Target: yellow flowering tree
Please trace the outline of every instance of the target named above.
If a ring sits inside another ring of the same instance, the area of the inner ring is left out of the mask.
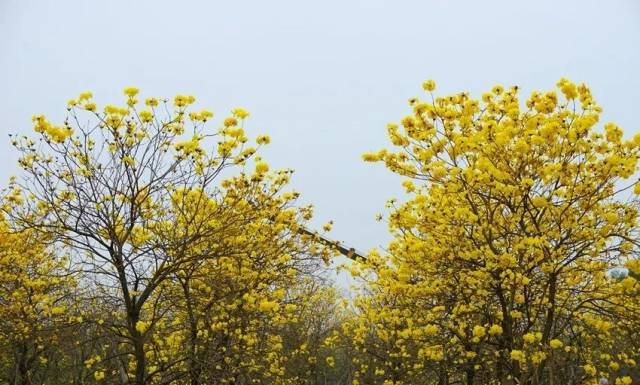
[[[179,94],[172,101],[147,98],[141,108],[136,87],[127,87],[123,106],[107,105],[100,110],[87,91],[68,103],[68,115],[60,126],[39,115],[33,117],[34,129],[40,137],[13,137],[24,176],[11,184],[7,199],[13,207],[5,211],[19,227],[44,234],[58,244],[69,247],[71,260],[83,269],[82,282],[88,297],[81,300],[100,309],[84,309],[81,314],[90,318],[104,344],[84,360],[84,366],[95,382],[116,376],[122,383],[148,384],[181,381],[186,376],[192,384],[211,378],[202,368],[231,368],[230,359],[240,361],[249,341],[268,344],[272,354],[280,344],[277,335],[250,335],[287,312],[286,288],[304,271],[313,270],[322,256],[326,259],[331,252],[298,229],[300,221],[310,219],[310,209],[291,207],[298,194],[281,192],[289,177],[290,171],[270,173],[267,163],[258,158],[249,172],[221,183],[221,174],[231,167],[242,172],[258,148],[251,146],[243,126],[248,113],[238,107],[211,134],[206,128],[213,114],[209,111],[191,109],[196,98]],[[264,373],[280,374],[277,353],[265,357],[275,366]],[[229,350],[229,334],[245,348]],[[237,373],[229,369],[222,383],[232,383]],[[252,308],[235,315],[243,306],[240,291]],[[256,139],[258,147],[270,141],[263,134]],[[216,365],[202,359],[221,358]],[[225,336],[210,337],[218,331]]]
[[[413,111],[398,124],[388,125],[389,138],[397,151],[383,150],[363,155],[366,161],[383,162],[390,170],[407,178],[403,183],[408,195],[406,203],[390,202],[389,228],[394,237],[385,255],[372,254],[358,269],[367,280],[370,294],[359,299],[353,339],[365,355],[359,359],[361,379],[371,375],[381,383],[430,383],[519,384],[595,383],[600,376],[622,381],[622,373],[634,372],[639,347],[633,334],[638,324],[638,283],[631,278],[613,279],[611,270],[623,266],[637,250],[637,206],[627,198],[629,190],[640,191],[637,183],[627,181],[637,170],[640,135],[625,141],[621,128],[608,122],[602,131],[596,128],[601,111],[588,87],[562,79],[553,91],[533,93],[522,105],[517,87],[495,87],[477,100],[464,93],[437,98],[433,93],[435,82],[424,82],[427,99],[413,98],[408,101]]]
[[[58,257],[46,246],[50,240],[31,230],[19,231],[11,227],[3,216],[0,221],[0,378],[3,383],[22,384],[42,383],[57,370],[57,348],[61,343],[60,334],[78,323],[70,298],[75,287],[75,282],[68,268],[69,261]]]
[[[343,349],[338,340],[341,336],[337,334],[349,314],[345,310],[345,301],[339,294],[335,287],[328,287],[320,282],[310,280],[298,288],[298,297],[302,300],[297,303],[294,313],[294,322],[283,325],[284,354],[288,357],[286,364],[286,378],[292,384],[311,385],[327,383],[336,384],[350,384],[351,365],[347,350]]]

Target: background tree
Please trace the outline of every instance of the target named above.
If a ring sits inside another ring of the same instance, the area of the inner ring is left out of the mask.
[[[3,383],[26,385],[41,383],[58,370],[60,357],[57,348],[61,344],[60,337],[65,331],[81,321],[74,317],[75,311],[70,298],[76,286],[75,280],[69,273],[69,260],[57,255],[48,245],[50,240],[37,232],[29,230],[17,231],[2,217],[0,221],[0,376]],[[14,204],[10,199],[7,204]]]

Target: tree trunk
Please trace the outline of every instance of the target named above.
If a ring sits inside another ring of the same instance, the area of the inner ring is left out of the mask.
[[[472,367],[470,367],[466,369],[466,384],[468,385],[472,385],[474,384],[475,372],[474,368]]]
[[[144,340],[140,334],[134,338],[134,351],[136,363],[135,372],[135,385],[146,385],[146,355],[144,349]]]
[[[29,371],[28,356],[28,348],[26,343],[22,343],[20,350],[18,354],[17,367],[17,373],[14,383],[22,385],[32,385],[31,379]]]

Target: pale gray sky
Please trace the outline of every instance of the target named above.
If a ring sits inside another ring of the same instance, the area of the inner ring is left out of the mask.
[[[269,133],[273,142],[263,154],[274,167],[296,168],[293,185],[303,193],[304,201],[316,204],[317,225],[331,218],[336,222],[332,236],[363,250],[387,243],[386,224],[373,221],[375,213],[381,211],[387,198],[402,194],[397,180],[380,165],[364,164],[360,159],[361,153],[387,146],[385,123],[399,119],[408,111],[406,99],[420,94],[423,79],[434,78],[442,94],[466,90],[477,94],[497,83],[521,86],[525,92],[552,87],[561,76],[588,83],[605,109],[605,120],[614,120],[628,132],[637,132],[640,94],[640,1],[552,1],[546,0],[514,1],[390,1],[376,0],[160,1],[0,0],[0,129],[3,134],[31,131],[30,116],[41,112],[59,120],[65,113],[66,100],[90,89],[99,103],[120,101],[122,87],[136,84],[146,95],[171,96],[179,92],[197,95],[199,105],[214,110],[220,119],[234,106],[243,106],[253,113],[248,126],[250,134]],[[0,182],[16,172],[16,154],[4,135],[0,141]]]

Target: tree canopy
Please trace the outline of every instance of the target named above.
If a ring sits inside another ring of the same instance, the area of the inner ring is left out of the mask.
[[[640,260],[638,256],[638,199],[640,184],[635,178],[640,154],[640,134],[628,139],[614,122],[600,125],[601,109],[587,86],[561,79],[554,90],[533,93],[522,102],[519,88],[496,86],[477,99],[466,93],[436,97],[434,80],[422,83],[426,97],[409,99],[410,114],[387,127],[392,148],[363,154],[364,161],[381,163],[403,178],[404,198],[388,200],[386,222],[393,238],[386,248],[363,254],[312,229],[313,206],[299,204],[300,194],[288,187],[293,170],[272,170],[258,152],[271,141],[266,134],[250,139],[246,126],[250,113],[238,107],[217,123],[211,110],[196,109],[194,96],[178,95],[171,100],[151,97],[139,102],[139,89],[127,86],[122,104],[98,107],[89,91],[68,102],[66,119],[59,125],[40,115],[33,116],[34,135],[10,137],[20,157],[21,172],[3,189],[0,233],[0,384],[45,384],[218,384],[483,385],[631,384],[640,381],[636,360],[640,359]],[[329,277],[336,256],[343,254],[356,281],[353,298],[335,288]]]

